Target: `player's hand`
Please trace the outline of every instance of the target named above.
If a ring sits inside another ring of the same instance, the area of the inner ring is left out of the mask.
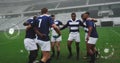
[[[86,40],[88,41],[89,40],[89,36],[87,36]]]
[[[93,18],[87,18],[87,20],[91,20],[90,21],[95,19]]]
[[[45,34],[41,34],[41,38],[44,39],[46,38],[46,35]]]
[[[61,36],[59,35],[56,35],[52,37],[57,38]]]

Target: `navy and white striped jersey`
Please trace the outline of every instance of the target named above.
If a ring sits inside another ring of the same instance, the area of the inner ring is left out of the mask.
[[[80,20],[76,19],[74,22],[72,19],[68,21],[67,24],[62,27],[61,30],[67,28],[65,27],[69,27],[69,31],[72,32],[79,32],[79,26],[83,26],[83,24]]]
[[[85,33],[88,33],[88,29],[87,26],[86,21],[83,21],[84,29]]]

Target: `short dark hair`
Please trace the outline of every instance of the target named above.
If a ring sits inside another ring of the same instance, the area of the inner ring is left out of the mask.
[[[35,21],[37,17],[37,15],[34,15],[33,18]]]
[[[71,12],[71,15],[75,15],[77,14],[73,12],[72,14]]]
[[[90,15],[90,13],[88,12],[86,12],[84,13]]]
[[[51,17],[55,17],[56,16],[52,14]]]
[[[46,8],[42,8],[41,11],[42,15],[43,14],[48,12],[48,9]]]
[[[81,19],[84,15],[85,14],[81,14]]]

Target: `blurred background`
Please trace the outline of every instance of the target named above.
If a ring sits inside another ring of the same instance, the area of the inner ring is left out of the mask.
[[[97,48],[100,54],[99,58],[97,61],[97,63],[119,63],[120,61],[120,38],[120,0],[0,0],[0,63],[27,63],[28,59],[28,52],[25,50],[23,42],[24,41],[25,31],[25,27],[23,26],[23,22],[24,22],[31,17],[32,17],[35,15],[40,15],[40,9],[45,7],[49,9],[49,14],[54,14],[56,15],[56,19],[61,21],[65,24],[70,18],[71,20],[71,16],[70,16],[72,12],[76,12],[78,20],[79,19],[81,19],[81,14],[87,11],[88,12],[90,13],[90,17],[94,18],[98,20],[98,22],[96,22],[98,34],[99,34],[99,39],[97,43]],[[81,38],[81,42],[80,47],[81,47],[80,51],[80,56],[81,56],[79,61],[76,61],[75,56],[73,56],[72,60],[66,59],[68,54],[68,51],[66,47],[67,46],[66,42],[68,38],[68,33],[69,35],[68,29],[66,29],[62,31],[63,39],[61,43],[61,56],[59,60],[54,59],[53,58],[52,63],[80,63],[80,62],[84,63],[88,63],[87,61],[83,60],[83,58],[81,57],[85,56],[86,50],[86,48],[84,38],[84,32],[83,28],[80,28]],[[72,45],[73,49],[73,54],[76,54],[75,46],[74,44]],[[37,59],[37,61],[40,59],[41,55],[39,52],[39,55]],[[109,52],[105,53],[106,48]]]
[[[44,7],[48,8],[49,9],[49,13],[51,14],[55,14],[57,19],[62,21],[65,24],[66,23],[69,18],[70,20],[70,13],[72,12],[76,12],[77,16],[77,18],[81,19],[81,13],[86,12],[86,11],[90,12],[90,16],[93,18],[94,18],[98,19],[97,26],[119,26],[120,24],[120,0],[0,0],[0,30],[2,30],[7,27],[3,25],[12,26],[10,23],[14,23],[12,24],[17,25],[21,28],[19,29],[24,29],[24,25],[23,27],[22,24],[27,19],[32,16],[35,15],[39,15],[40,9]],[[3,26],[5,27],[2,27]]]

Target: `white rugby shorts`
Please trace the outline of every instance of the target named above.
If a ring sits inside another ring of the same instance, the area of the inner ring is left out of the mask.
[[[68,39],[68,41],[72,41],[75,40],[76,42],[80,42],[80,33],[78,32],[70,32]]]
[[[89,37],[88,44],[96,44],[96,43],[98,39],[99,38]]]
[[[51,42],[57,42],[55,41],[60,42],[62,41],[62,36],[61,36],[57,38],[53,38],[55,37],[51,36]]]
[[[38,49],[36,43],[34,39],[26,38],[25,37],[24,42],[25,49],[29,51],[33,50],[37,50]]]
[[[50,41],[48,41],[36,40],[42,51],[50,51],[51,50],[51,46]]]

